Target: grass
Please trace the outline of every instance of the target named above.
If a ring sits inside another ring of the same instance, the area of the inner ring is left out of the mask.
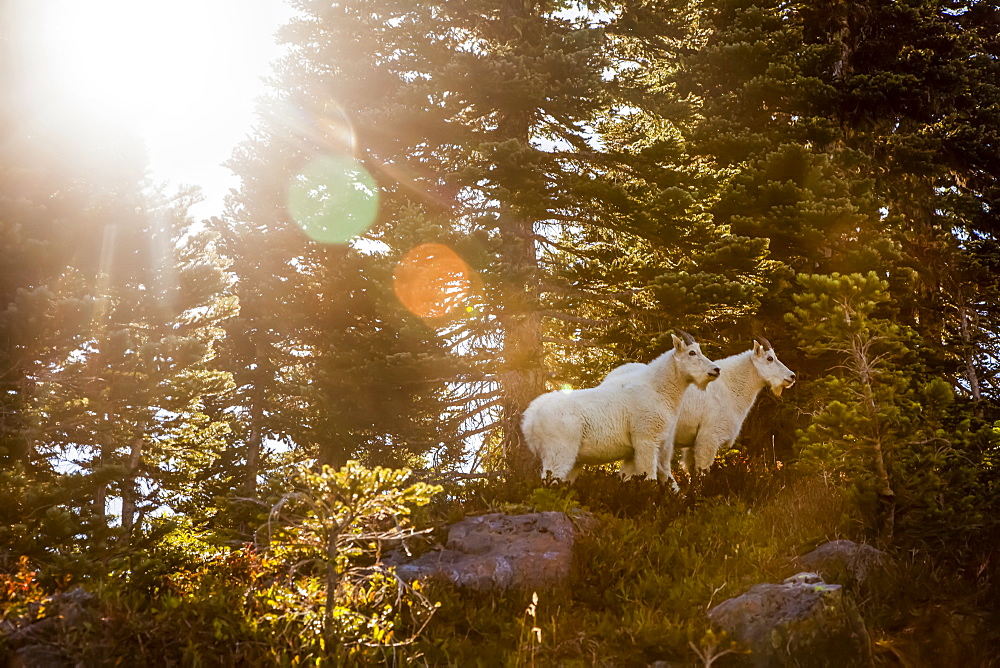
[[[788,483],[773,475],[754,484],[768,493],[752,501],[729,484],[742,473],[724,468],[687,496],[676,496],[655,482],[635,481],[624,483],[611,474],[587,473],[573,486],[558,485],[532,495],[537,510],[562,509],[569,498],[597,517],[597,529],[580,536],[576,546],[576,577],[569,586],[540,593],[537,605],[531,603],[532,592],[472,593],[440,585],[430,593],[443,603],[418,645],[425,660],[434,665],[644,665],[659,660],[689,664],[705,662],[698,657],[728,645],[718,643],[705,615],[710,606],[742,592],[757,582],[781,580],[795,572],[793,557],[821,542],[847,536],[859,526],[846,499],[833,487],[806,481]],[[525,609],[533,608],[540,633],[525,635]],[[729,485],[727,494],[713,493]]]
[[[653,481],[621,481],[613,472],[587,472],[574,484],[550,484],[534,488],[493,479],[454,487],[419,511],[419,524],[441,528],[465,516],[493,511],[584,510],[598,520],[577,537],[573,581],[545,591],[476,592],[434,583],[423,592],[441,605],[415,643],[397,647],[334,647],[306,628],[306,617],[276,597],[285,590],[273,567],[249,550],[202,557],[176,546],[148,555],[155,568],[128,581],[105,579],[92,607],[73,627],[49,626],[49,644],[70,656],[100,665],[120,659],[139,665],[235,665],[261,662],[289,665],[578,666],[646,665],[658,661],[687,666],[736,665],[739,649],[708,624],[706,610],[758,583],[779,581],[797,572],[794,558],[829,540],[870,538],[860,510],[848,492],[821,479],[801,478],[736,459],[718,464],[706,478],[676,494]],[[870,584],[852,590],[874,641],[879,665],[996,665],[991,649],[998,646],[993,551],[984,551],[976,562],[959,569],[941,556],[911,546],[893,556],[893,566]],[[5,606],[0,611],[9,620],[25,613],[28,597],[41,601],[43,594],[24,572],[18,579],[7,576]]]

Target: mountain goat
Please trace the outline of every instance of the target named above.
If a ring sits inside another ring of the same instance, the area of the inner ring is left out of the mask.
[[[692,383],[703,389],[720,375],[720,369],[702,354],[698,343],[687,333],[681,331],[682,338],[672,334],[673,348],[629,376],[626,382],[610,387],[602,386],[568,392],[556,391],[539,396],[529,405],[522,418],[522,428],[529,448],[541,459],[543,476],[547,471],[558,479],[574,480],[584,464],[601,464],[624,460],[623,475],[645,474],[649,479],[664,478],[677,487],[669,468],[679,406],[685,390]]]
[[[720,448],[732,446],[739,434],[743,423],[761,390],[768,386],[776,396],[796,382],[796,375],[779,361],[770,343],[764,338],[755,339],[752,349],[718,361],[717,365],[722,370],[720,382],[713,383],[702,391],[688,388],[682,397],[673,447],[681,448],[681,465],[688,471],[705,471],[710,468]],[[618,386],[631,382],[631,375],[641,371],[642,364],[627,364],[610,372],[600,386]]]

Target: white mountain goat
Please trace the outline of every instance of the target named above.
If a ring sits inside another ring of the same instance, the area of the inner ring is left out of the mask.
[[[703,392],[689,387],[682,397],[673,447],[681,448],[681,465],[688,471],[707,471],[711,466],[720,448],[732,446],[739,434],[742,426],[760,391],[768,386],[776,397],[796,382],[796,375],[779,361],[770,343],[764,338],[754,340],[754,349],[716,361],[721,371],[721,381],[708,386]],[[609,373],[600,386],[617,386],[630,382],[631,375],[640,371],[641,364],[629,364],[618,368]]]
[[[568,392],[556,391],[539,396],[529,405],[522,418],[522,428],[529,448],[541,459],[543,476],[547,471],[558,479],[574,480],[584,464],[601,464],[624,460],[623,475],[644,474],[651,479],[657,479],[657,473],[677,487],[669,468],[681,397],[691,383],[703,388],[719,376],[719,368],[701,353],[699,344],[688,333],[680,332],[683,338],[672,335],[674,347],[628,377],[627,381],[612,387],[602,386]]]

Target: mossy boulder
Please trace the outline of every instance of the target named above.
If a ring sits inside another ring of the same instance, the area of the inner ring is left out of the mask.
[[[412,561],[400,560],[398,553],[387,559],[387,563],[396,567],[397,574],[407,580],[430,578],[444,579],[460,586],[478,590],[545,588],[565,584],[569,579],[573,562],[573,549],[579,523],[590,525],[590,516],[582,514],[572,519],[566,513],[551,511],[518,515],[495,513],[467,518],[449,527],[445,549],[431,551]]]
[[[725,601],[708,611],[710,619],[751,651],[744,658],[744,663],[755,667],[800,666],[870,667],[873,662],[869,635],[855,605],[840,585],[825,583],[816,573],[800,573],[779,584],[768,583],[754,586],[743,595]]]
[[[70,652],[60,640],[68,634],[77,633],[88,626],[100,623],[96,596],[80,587],[75,587],[69,591],[57,593],[42,600],[29,605],[27,614],[0,622],[0,665],[15,666],[26,668],[67,668],[83,664],[70,658]]]
[[[821,545],[814,550],[798,558],[798,567],[820,574],[826,582],[849,586],[863,585],[887,562],[885,553],[869,545],[848,540],[835,540]]]

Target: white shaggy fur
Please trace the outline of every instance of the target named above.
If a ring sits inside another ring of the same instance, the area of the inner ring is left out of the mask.
[[[722,372],[720,382],[711,384],[703,391],[688,387],[682,398],[673,446],[681,449],[681,465],[688,471],[707,471],[711,466],[720,448],[731,447],[739,435],[742,426],[760,391],[768,386],[777,397],[786,388],[794,384],[796,377],[777,357],[769,343],[764,339],[754,342],[754,349],[717,361]],[[602,381],[602,386],[626,383],[641,365],[629,364],[614,370]]]
[[[623,473],[645,475],[651,479],[657,479],[657,472],[676,487],[670,468],[673,439],[681,397],[691,382],[702,388],[719,375],[719,368],[701,353],[700,347],[688,334],[685,341],[673,335],[674,348],[630,375],[626,381],[612,387],[602,386],[568,392],[552,392],[539,396],[529,406],[522,417],[522,426],[528,446],[541,459],[543,476],[547,471],[559,479],[574,480],[584,464],[601,464],[624,460]]]

